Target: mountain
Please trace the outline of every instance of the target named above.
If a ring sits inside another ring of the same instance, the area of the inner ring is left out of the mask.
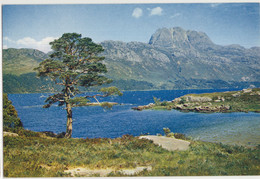
[[[33,68],[37,67],[40,62],[44,59],[48,57],[48,55],[38,50],[34,49],[18,49],[11,48],[7,49],[4,49],[2,59],[3,57],[3,74],[10,74],[19,75],[27,73],[33,72]]]
[[[114,79],[123,78],[137,79],[141,81],[146,81],[153,84],[155,88],[163,89],[184,88],[204,88],[225,87],[231,87],[239,83],[242,85],[251,83],[256,84],[260,78],[260,60],[260,48],[256,47],[248,49],[238,45],[222,46],[214,44],[206,34],[202,32],[190,31],[186,31],[178,27],[169,29],[165,28],[159,29],[152,35],[148,44],[137,42],[126,43],[122,42],[108,41],[101,43],[105,50],[104,54],[106,58],[107,65],[110,69],[108,75]],[[214,82],[222,84],[218,84],[214,87]]]
[[[187,30],[177,27],[175,28],[162,28],[157,30],[150,38],[149,43],[135,42],[105,41],[101,43],[105,50],[102,55],[105,55],[105,63],[108,69],[108,73],[106,75],[114,80],[114,85],[126,90],[163,89],[211,88],[242,88],[252,86],[260,86],[260,48],[258,47],[247,49],[239,45],[235,45],[223,46],[213,43],[205,33],[201,32]],[[8,49],[3,51],[3,68],[4,75],[9,74],[8,79],[15,79],[9,75],[11,74],[21,78],[23,74],[28,76],[28,72],[32,72],[33,67],[37,66],[40,61],[48,57],[48,55],[36,50],[30,49]],[[9,87],[4,84],[4,90]],[[46,90],[51,89],[50,85]],[[33,78],[34,73],[30,76]]]

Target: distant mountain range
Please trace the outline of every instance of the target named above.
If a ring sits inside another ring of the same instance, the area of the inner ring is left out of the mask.
[[[107,75],[114,80],[114,84],[124,90],[173,89],[204,88],[242,88],[252,86],[260,87],[260,47],[254,47],[247,49],[239,45],[222,46],[214,44],[204,32],[190,31],[177,27],[175,28],[162,28],[157,30],[151,37],[149,43],[133,42],[128,43],[117,41],[105,41],[101,43],[105,50],[103,54],[106,58],[104,63],[107,65],[108,71]],[[21,92],[38,92],[55,90],[54,86],[44,79],[38,80],[37,85],[29,84],[36,81],[35,75],[32,69],[38,65],[40,61],[45,59],[49,55],[34,49],[5,49],[3,53],[4,92],[14,93]],[[21,89],[15,89],[14,84],[15,83]],[[29,86],[26,87],[27,81]]]

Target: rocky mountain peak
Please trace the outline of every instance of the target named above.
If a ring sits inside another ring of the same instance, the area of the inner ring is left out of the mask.
[[[204,49],[206,48],[215,46],[215,45],[206,34],[202,32],[192,31],[189,30],[187,31],[179,27],[176,27],[172,28],[162,28],[157,30],[151,37],[149,43],[151,45],[159,47],[163,47],[169,49],[182,49],[186,48],[191,49],[195,48],[198,49]]]
[[[190,43],[196,48],[203,49],[210,47],[212,48],[212,47],[216,46],[211,40],[206,33],[202,32],[192,31],[187,31],[188,38]]]
[[[182,44],[188,41],[188,39],[186,33],[182,28],[178,27],[176,28],[169,28],[171,29],[166,28],[162,28],[157,30],[151,37],[149,43],[150,45],[163,47],[168,48],[173,48]]]

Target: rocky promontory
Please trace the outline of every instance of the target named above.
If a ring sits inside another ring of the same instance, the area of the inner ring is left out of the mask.
[[[240,91],[236,91],[218,92],[214,93],[194,94],[190,94],[182,96],[171,101],[165,101],[161,102],[157,100],[155,103],[151,103],[147,105],[135,107],[131,109],[140,111],[146,109],[167,109],[169,110],[174,109],[187,112],[189,111],[205,113],[222,112],[260,112],[260,88],[255,88],[253,89],[244,89]]]

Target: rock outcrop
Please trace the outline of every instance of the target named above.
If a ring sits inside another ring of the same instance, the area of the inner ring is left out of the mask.
[[[4,131],[3,134],[4,137],[7,136],[15,137],[20,136],[16,133],[8,132]]]
[[[202,97],[196,96],[198,97],[194,96],[186,96],[185,99],[187,102],[208,102],[213,100],[209,97]]]
[[[132,108],[132,109],[140,111],[146,109],[174,109],[182,111],[189,111],[205,113],[222,112],[247,112],[251,111],[256,112],[260,112],[260,88],[253,89],[244,89],[240,91],[217,93],[195,94],[186,95],[167,102],[166,101],[159,104],[155,104],[151,103],[148,105],[140,106]]]

